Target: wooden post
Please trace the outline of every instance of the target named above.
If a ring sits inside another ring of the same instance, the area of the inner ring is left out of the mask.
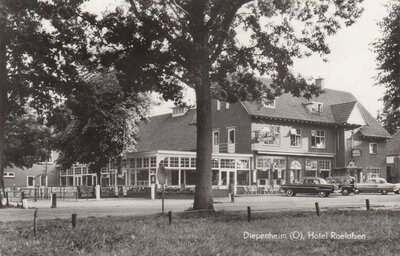
[[[248,222],[251,222],[251,209],[249,205],[247,208],[248,218]]]
[[[21,204],[24,198],[24,193],[25,192],[21,191]]]
[[[72,228],[75,228],[76,226],[77,214],[72,214]]]
[[[234,193],[231,193],[230,195],[231,199],[231,203],[234,203],[235,201],[234,197],[235,199]]]
[[[57,200],[56,193],[52,193],[52,204],[51,208],[56,208],[57,202]]]
[[[37,192],[36,194],[37,190],[36,187],[35,189],[34,187],[34,202],[37,202]]]
[[[38,209],[36,209],[34,213],[33,228],[33,234],[36,238],[37,230],[37,220],[36,222],[37,218],[37,213]]]
[[[165,190],[165,186],[163,183],[162,188],[162,213],[164,213],[164,202]]]
[[[9,206],[9,192],[6,192],[6,205]]]
[[[172,211],[169,211],[168,213],[169,219],[169,223],[171,226],[172,222]]]
[[[366,199],[366,210],[370,210],[370,204],[369,199]]]
[[[76,192],[76,203],[78,200],[78,189]]]
[[[317,201],[315,204],[316,211],[316,215],[319,216],[320,216],[320,211],[319,204]]]

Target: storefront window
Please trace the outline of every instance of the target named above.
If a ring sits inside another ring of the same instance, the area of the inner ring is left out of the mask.
[[[219,179],[219,170],[212,170],[212,185],[218,185]]]
[[[181,167],[185,167],[188,168],[189,166],[189,158],[183,157],[181,159]]]
[[[179,158],[177,157],[170,157],[170,167],[179,167]]]
[[[175,170],[172,170],[171,173],[171,185],[179,185],[179,171]]]
[[[249,171],[237,171],[237,185],[249,185]]]
[[[147,170],[138,170],[137,173],[137,185],[141,186],[148,185],[149,179],[149,171]]]
[[[186,185],[195,185],[196,183],[196,172],[193,170],[186,170]]]

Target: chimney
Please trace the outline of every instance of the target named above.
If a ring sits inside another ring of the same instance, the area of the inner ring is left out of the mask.
[[[321,88],[322,89],[324,89],[324,78],[318,78],[315,80],[316,86],[317,86]]]

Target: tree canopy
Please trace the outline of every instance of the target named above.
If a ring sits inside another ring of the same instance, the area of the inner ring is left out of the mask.
[[[382,21],[378,23],[381,28],[382,35],[374,44],[374,48],[377,55],[376,59],[378,64],[378,75],[376,78],[376,84],[380,86],[384,86],[386,89],[385,93],[383,97],[384,107],[380,117],[385,127],[389,133],[394,134],[400,125],[400,3],[393,3],[387,6],[389,11],[387,16]]]
[[[308,97],[321,91],[314,83],[292,72],[293,59],[306,57],[315,52],[323,56],[329,53],[326,37],[334,34],[343,26],[350,25],[361,15],[360,0],[328,0],[324,1],[304,0],[266,0],[262,1],[246,0],[161,0],[157,1],[137,0],[127,0],[128,8],[121,7],[105,16],[99,23],[99,28],[102,47],[100,53],[101,65],[114,67],[118,72],[118,78],[122,87],[132,87],[138,91],[152,90],[162,93],[165,99],[172,99],[179,103],[182,98],[182,88],[187,85],[195,90],[197,108],[197,178],[194,209],[213,209],[211,189],[211,98],[215,97],[232,102],[244,100],[271,99],[285,92],[289,92],[296,96]],[[257,76],[268,76],[273,82],[269,85],[264,85]]]
[[[121,88],[116,78],[115,73],[105,72],[90,75],[87,79],[87,84],[78,93],[68,98],[58,111],[54,111],[52,117],[48,119],[50,123],[55,129],[55,147],[60,150],[58,162],[64,168],[68,168],[76,162],[85,163],[89,164],[89,168],[95,171],[99,174],[101,169],[106,166],[112,160],[117,161],[119,156],[121,158],[123,153],[131,149],[128,147],[135,144],[135,137],[137,133],[139,124],[146,116],[151,102],[146,94],[142,93],[131,93]]]

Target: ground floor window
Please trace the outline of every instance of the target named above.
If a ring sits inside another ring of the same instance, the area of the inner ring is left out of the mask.
[[[219,170],[212,170],[212,185],[219,185]]]
[[[237,185],[249,185],[249,171],[237,171]]]
[[[196,183],[196,171],[194,170],[187,170],[185,171],[186,185],[195,185]]]
[[[378,178],[380,177],[380,173],[381,169],[379,168],[368,168],[367,171],[368,172],[367,175],[368,179],[371,178]]]
[[[330,171],[320,171],[320,177],[325,179],[326,178],[330,176]]]
[[[137,185],[140,186],[145,186],[149,184],[149,171],[147,170],[137,170]]]
[[[61,186],[66,186],[66,181],[67,183],[66,177],[61,177]]]
[[[169,184],[174,185],[179,185],[179,171],[177,170],[171,170],[171,178],[170,182],[172,182]]]
[[[34,185],[34,180],[35,180],[34,176],[27,176],[27,186],[29,187],[33,187]]]

